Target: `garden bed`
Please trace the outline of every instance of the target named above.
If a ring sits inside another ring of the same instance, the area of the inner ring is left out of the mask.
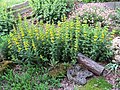
[[[14,13],[14,18],[8,16],[10,15],[5,13],[0,15],[6,15],[7,19],[3,18],[1,20],[8,23],[4,25],[11,26],[12,32],[8,27],[4,28],[2,23],[0,22],[1,26],[6,30],[8,29],[8,34],[4,36],[4,33],[0,38],[0,87],[1,90],[21,90],[26,89],[24,90],[30,89],[29,90],[33,89],[38,90],[94,90],[120,90],[120,67],[118,58],[116,58],[116,55],[119,56],[120,45],[118,42],[112,41],[116,36],[120,36],[120,30],[112,27],[119,27],[120,23],[119,24],[120,16],[120,2],[114,2],[92,3],[84,3],[69,1],[54,1],[48,2],[45,0],[32,0],[33,6],[28,9],[24,9],[28,6],[28,2],[12,6],[12,10],[21,9],[21,5],[26,7],[19,13],[23,16],[15,19],[16,15],[19,16],[18,14]],[[33,23],[29,23],[26,17],[30,15],[34,11],[34,18],[32,17]],[[16,20],[12,22],[8,20],[10,19]],[[78,53],[83,53],[80,55],[78,59]],[[2,28],[0,32],[5,32]],[[35,23],[33,22],[35,18]]]

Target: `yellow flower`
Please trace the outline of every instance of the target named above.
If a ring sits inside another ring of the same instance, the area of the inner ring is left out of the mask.
[[[45,25],[46,31],[49,30],[50,26],[51,25],[47,23],[45,24],[46,26]]]
[[[101,37],[103,40],[105,36],[103,32]]]
[[[86,37],[87,36],[87,32],[85,30],[84,32],[84,36]]]
[[[40,58],[43,59],[43,57],[44,56],[40,55]]]
[[[37,29],[35,29],[35,35],[37,39],[38,41],[39,39],[39,30]]]
[[[36,47],[34,41],[32,39],[32,46],[34,51],[36,51]]]
[[[27,31],[28,33],[28,37],[29,35],[31,39],[33,35],[33,34],[31,29],[28,29]]]
[[[61,24],[63,23],[59,22],[58,23],[58,27],[61,27]]]
[[[78,48],[78,38],[76,38],[75,45],[74,47],[76,52],[77,52]]]
[[[73,29],[74,27],[74,22],[72,20],[70,23],[70,29]]]
[[[50,31],[50,38],[52,43],[54,43],[54,36],[52,31]]]
[[[10,32],[10,37],[14,36],[12,35],[14,34]]]
[[[94,41],[95,43],[98,38],[98,36],[96,35],[94,35]]]
[[[37,29],[35,29],[35,33],[39,33],[39,30]]]
[[[76,24],[76,29],[78,29],[79,31],[80,27],[80,22],[78,18],[77,17]]]
[[[19,46],[21,45],[17,45],[18,51],[19,52],[23,49]]]
[[[24,42],[23,40],[24,47],[27,52],[29,45],[29,44],[27,40],[25,40]]]
[[[59,28],[57,28],[56,31],[56,37],[57,39],[60,38],[60,33],[61,33]]]
[[[8,48],[11,48],[12,44],[10,39],[8,39]]]
[[[24,37],[24,32],[25,31],[21,30],[21,35],[23,39]]]

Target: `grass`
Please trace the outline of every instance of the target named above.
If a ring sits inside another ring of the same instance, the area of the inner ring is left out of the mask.
[[[6,72],[5,72],[2,74],[0,74],[0,87],[1,85],[0,90],[48,90],[49,88],[58,87],[60,86],[60,79],[54,78],[49,76],[48,74],[48,70],[45,68],[41,68],[36,65],[36,66],[31,65],[27,64],[29,65],[21,65],[18,69],[16,68],[18,70],[12,69],[7,69]]]

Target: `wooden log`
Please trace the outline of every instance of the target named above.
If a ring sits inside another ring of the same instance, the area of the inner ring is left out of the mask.
[[[91,59],[87,57],[80,53],[78,55],[78,62],[81,64],[90,71],[97,75],[102,75],[103,72],[105,68],[97,63]]]
[[[31,18],[34,14],[32,8],[29,3],[29,1],[27,1],[19,4],[16,4],[8,8],[7,7],[7,12],[14,15],[15,18],[18,19],[18,16],[21,15],[22,20],[24,17],[27,18]]]
[[[30,7],[25,7],[27,8],[22,8],[24,9],[14,11],[13,14],[15,17],[16,18],[18,18],[19,13],[21,15],[28,13],[30,13],[30,14],[25,17],[29,17],[31,13],[30,12],[32,12],[32,8]],[[32,15],[31,14],[31,16],[32,16]]]
[[[29,1],[24,2],[19,4],[16,4],[11,7],[9,7],[13,10],[17,10],[23,8],[27,6],[29,6]]]

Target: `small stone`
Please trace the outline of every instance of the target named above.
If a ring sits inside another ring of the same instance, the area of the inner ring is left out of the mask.
[[[115,55],[115,61],[118,63],[120,63],[120,55]]]

